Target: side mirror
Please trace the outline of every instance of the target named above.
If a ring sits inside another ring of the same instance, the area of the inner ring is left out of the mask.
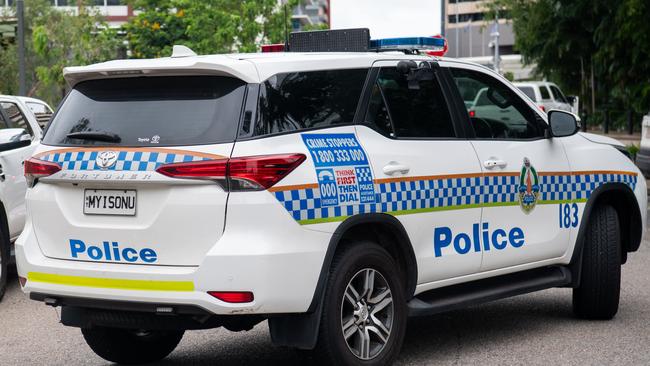
[[[577,116],[572,113],[560,110],[550,110],[547,114],[548,119],[550,127],[550,133],[552,137],[564,137],[573,135],[580,130],[580,120]]]
[[[12,150],[23,147],[29,146],[31,143],[32,137],[25,129],[19,128],[0,129],[0,152]]]

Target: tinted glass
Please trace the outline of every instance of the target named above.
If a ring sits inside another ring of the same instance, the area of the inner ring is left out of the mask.
[[[460,93],[465,99],[474,96],[472,105],[466,106],[471,123],[477,137],[482,138],[505,139],[528,139],[544,137],[545,124],[528,105],[528,104],[502,82],[484,73],[462,69],[451,69]]]
[[[551,91],[555,100],[564,103],[568,103],[568,102],[565,97],[559,89],[560,88],[558,88],[554,86],[550,86]]]
[[[43,140],[45,144],[60,145],[95,145],[150,146],[154,144],[161,146],[210,144],[234,141],[244,96],[245,83],[235,78],[211,76],[193,76],[189,77],[162,77],[111,79],[89,81],[78,84],[69,94],[50,126]],[[97,132],[118,135],[121,139],[120,143],[70,138],[66,135],[75,132]]]
[[[406,75],[400,72],[395,68],[382,68],[372,94],[366,119],[366,123],[372,123],[378,129],[383,132],[391,126],[393,132],[397,137],[416,138],[443,138],[456,136],[454,130],[447,105],[437,80],[423,80],[418,82],[418,88],[409,87]]]
[[[328,127],[352,123],[357,107],[368,70],[364,69],[347,69],[343,70],[333,70],[287,73],[275,75],[263,83],[260,89],[258,113],[254,135],[262,135],[295,131],[313,128]]]
[[[9,120],[8,122],[9,128],[21,128],[26,130],[29,134],[33,136],[33,132],[26,118],[23,114],[19,108],[15,103],[7,102],[0,102],[0,106],[3,110],[5,115]],[[6,125],[2,125],[3,129]]]
[[[536,98],[533,87],[525,86],[519,86],[518,89],[519,89],[527,95],[532,101],[536,101]]]
[[[541,97],[544,100],[550,100],[551,98],[548,90],[545,86],[541,85],[542,86],[539,86]]]

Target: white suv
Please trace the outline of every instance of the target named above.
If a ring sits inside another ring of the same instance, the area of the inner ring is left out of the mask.
[[[574,287],[574,312],[582,318],[609,319],[617,313],[621,265],[641,242],[646,213],[646,185],[632,161],[610,144],[593,142],[579,134],[576,117],[564,111],[542,112],[508,81],[484,67],[451,59],[392,53],[285,53],[195,56],[186,50],[180,55],[152,60],[122,60],[64,70],[72,89],[53,119],[39,149],[26,164],[28,223],[16,246],[21,287],[32,299],[62,307],[61,323],[80,328],[88,344],[101,358],[120,363],[153,362],[171,353],[186,330],[220,327],[239,332],[267,319],[274,344],[316,350],[322,362],[338,365],[379,365],[392,363],[400,351],[408,316],[420,316],[551,287]],[[494,111],[470,115],[463,103],[484,88]],[[508,121],[488,117],[507,109]]]
[[[515,82],[514,85],[522,91],[534,102],[535,102],[542,111],[548,111],[554,109],[564,110],[571,112],[575,112],[571,103],[556,84],[550,82],[540,81],[532,81],[528,82]]]
[[[40,140],[42,133],[35,116],[27,106],[17,97],[5,95],[0,95],[0,300],[3,296],[6,288],[8,266],[13,259],[13,251],[12,244],[22,231],[25,221],[25,194],[27,187],[23,171],[23,161],[31,156]]]

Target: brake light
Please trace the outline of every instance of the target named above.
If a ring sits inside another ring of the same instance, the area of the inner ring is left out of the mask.
[[[267,44],[261,46],[261,51],[262,53],[279,52],[283,52],[285,49],[285,45],[283,44]]]
[[[545,112],[545,108],[544,106],[540,104],[539,106],[538,104],[539,109],[543,112]]]
[[[208,294],[222,301],[229,303],[248,303],[254,301],[254,296],[252,292],[227,292],[213,291],[209,291]]]
[[[33,187],[39,178],[49,176],[61,171],[61,167],[58,163],[49,162],[34,158],[30,158],[24,162],[24,174],[26,178],[27,184],[29,187]]]
[[[232,191],[261,190],[270,188],[301,164],[306,158],[304,154],[284,154],[280,155],[255,156],[184,163],[178,163],[163,165],[155,170],[159,173],[173,178],[206,179],[217,181],[226,189]]]
[[[476,116],[476,112],[474,110],[470,110],[469,113],[470,118],[474,118]]]

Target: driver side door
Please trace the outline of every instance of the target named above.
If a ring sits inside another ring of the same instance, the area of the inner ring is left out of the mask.
[[[487,72],[469,67],[450,69],[461,98],[470,99],[476,94],[481,103],[473,109],[468,107],[467,120],[476,135],[470,140],[479,159],[483,174],[482,191],[482,212],[481,219],[484,248],[481,271],[487,271],[528,264],[555,259],[564,255],[568,248],[570,230],[559,221],[559,213],[567,204],[569,211],[573,209],[570,199],[570,168],[562,142],[558,139],[546,138],[546,122],[533,106],[529,105],[512,87]]]

